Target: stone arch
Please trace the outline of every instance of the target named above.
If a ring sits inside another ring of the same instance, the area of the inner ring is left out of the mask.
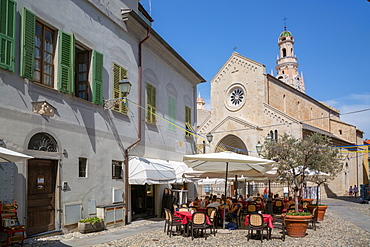
[[[58,152],[58,145],[54,137],[51,135],[45,132],[41,132],[34,134],[30,139],[30,140],[28,144],[28,149],[33,150],[49,152]]]
[[[222,138],[217,145],[216,148],[215,152],[231,151],[242,154],[248,155],[248,150],[244,142],[238,137],[232,134],[229,134]]]

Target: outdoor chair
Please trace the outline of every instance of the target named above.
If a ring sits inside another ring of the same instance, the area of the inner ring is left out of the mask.
[[[279,229],[280,231],[281,229],[282,238],[281,236],[282,241],[285,241],[286,228],[285,225],[285,215],[283,218],[273,219],[272,223],[273,223],[274,228],[272,229],[270,228],[268,228],[269,232],[269,239],[271,239],[271,233],[273,229]]]
[[[248,204],[247,208],[247,212],[248,214],[257,212],[257,206],[254,204]]]
[[[307,205],[308,205],[311,203],[307,201],[302,201],[301,204],[304,212],[308,212]]]
[[[210,222],[213,224],[208,227],[210,227],[210,231],[211,235],[213,232],[214,236],[216,235],[216,231],[217,217],[217,209],[214,208],[210,213],[209,217],[208,215]]]
[[[294,213],[295,211],[295,204],[292,204],[288,207],[287,212],[288,213]]]
[[[267,229],[266,230],[267,236],[268,239],[269,233],[268,228],[266,222],[265,224],[263,218],[262,214],[254,213],[250,214],[249,215],[249,225],[248,229],[247,242],[251,238],[253,234],[253,230],[255,230],[260,231],[261,241],[262,243],[263,241],[263,230]]]
[[[318,222],[315,216],[317,209],[317,208],[316,206],[313,210],[312,214],[312,218],[310,222],[311,224],[311,228],[315,230],[316,232],[316,223],[318,223]]]
[[[178,209],[179,208],[178,205],[174,204],[173,205],[173,209],[175,213]]]
[[[228,204],[223,204],[219,206],[221,207],[219,208],[223,209],[226,208],[226,210],[230,210],[230,205]]]
[[[277,214],[281,214],[283,209],[283,204],[282,200],[275,200],[275,205],[273,207],[273,213]]]
[[[206,221],[206,214],[203,212],[195,212],[192,216],[192,221],[190,225],[191,229],[192,240],[194,239],[194,235],[195,229],[197,232],[199,237],[199,231],[200,229],[202,234],[207,240],[206,230],[207,226]]]
[[[181,207],[177,210],[180,212],[187,212],[190,210],[186,207]]]
[[[182,203],[180,207],[187,207],[189,206],[185,203]]]
[[[217,208],[215,207],[207,207],[206,212],[207,216],[210,217],[213,210],[214,211],[215,209],[216,213],[217,216]]]
[[[166,219],[168,216],[167,227],[167,234],[171,235],[169,236],[171,237],[174,231],[173,230],[174,225],[176,228],[176,232],[181,232],[182,222],[182,220],[180,218],[176,217],[174,217],[170,210],[166,209],[165,208],[166,215]]]
[[[196,212],[198,211],[197,207],[189,206],[191,207],[188,207],[188,208],[189,211],[194,210],[192,211]]]
[[[236,224],[237,222],[239,228],[241,225],[241,220],[243,208],[241,206],[237,211],[236,216],[236,217],[232,219],[234,220],[235,218]]]

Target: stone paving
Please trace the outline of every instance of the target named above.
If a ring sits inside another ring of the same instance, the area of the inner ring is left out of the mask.
[[[329,205],[325,216],[325,220],[317,224],[317,231],[310,229],[307,230],[307,235],[302,238],[294,238],[287,236],[284,243],[280,238],[281,235],[278,230],[273,230],[272,240],[264,240],[262,244],[259,240],[252,239],[248,242],[246,236],[247,233],[245,225],[240,229],[234,230],[229,234],[223,234],[219,233],[215,236],[209,235],[207,239],[201,238],[197,238],[192,241],[191,238],[186,238],[180,235],[176,235],[171,238],[163,232],[164,222],[157,219],[136,221],[126,226],[119,227],[96,233],[85,234],[81,234],[77,232],[56,236],[27,239],[26,246],[74,246],[78,247],[91,246],[103,247],[108,246],[229,246],[243,246],[247,245],[258,246],[370,246],[370,204],[360,204],[360,199],[356,198],[341,197],[324,199],[321,203]]]

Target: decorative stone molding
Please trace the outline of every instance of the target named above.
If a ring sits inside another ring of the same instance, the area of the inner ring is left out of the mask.
[[[58,110],[46,101],[40,101],[38,102],[32,102],[33,110],[33,112],[38,114],[47,116],[52,117],[54,117],[55,111]]]

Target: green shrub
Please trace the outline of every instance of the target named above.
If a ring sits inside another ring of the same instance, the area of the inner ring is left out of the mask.
[[[299,212],[297,213],[288,213],[285,215],[299,216],[306,216],[313,215],[309,212]]]
[[[83,219],[82,219],[77,222],[84,223],[89,223],[94,224],[100,222],[101,222],[104,220],[97,217],[89,217],[91,218]]]

